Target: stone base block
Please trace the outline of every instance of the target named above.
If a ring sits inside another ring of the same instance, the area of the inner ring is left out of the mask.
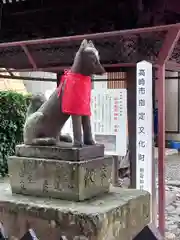
[[[31,234],[36,235],[39,240],[55,240],[59,239],[74,240],[82,239],[85,240],[129,240],[134,238],[150,221],[150,197],[147,192],[138,190],[124,189],[113,188],[110,193],[98,198],[82,202],[73,202],[61,200],[52,200],[11,194],[10,185],[4,183],[0,185],[0,222],[2,222],[4,228],[4,232],[8,235],[9,239],[20,239],[30,230]]]
[[[10,176],[12,191],[14,193],[24,194],[28,195],[46,197],[56,198],[68,200],[81,201],[91,198],[98,195],[109,191],[109,181],[111,176],[112,166],[112,157],[108,156],[103,157],[84,161],[77,162],[71,161],[62,161],[49,159],[31,158],[13,156],[9,157],[8,164]]]
[[[75,161],[82,161],[88,159],[92,159],[102,157],[104,157],[104,145],[98,145],[86,146],[82,148],[73,148],[72,145],[73,144],[65,143],[61,146],[40,146],[24,145],[24,144],[16,146],[16,154],[14,155],[21,157],[41,158],[50,159],[62,160]]]

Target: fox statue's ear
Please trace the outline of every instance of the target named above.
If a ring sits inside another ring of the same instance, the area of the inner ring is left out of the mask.
[[[86,48],[88,44],[87,40],[85,38],[81,43],[79,50],[82,50]]]
[[[95,48],[95,47],[92,41],[90,40],[89,39],[88,45],[91,47]]]

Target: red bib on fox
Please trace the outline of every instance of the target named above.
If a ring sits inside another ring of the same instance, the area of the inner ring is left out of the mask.
[[[65,71],[65,72],[61,79],[60,86],[59,84],[58,96],[60,96],[62,87],[63,85],[62,105],[62,112],[71,115],[81,115],[81,116],[85,115],[90,116],[91,114],[90,104],[91,98],[91,77],[82,75],[77,73],[74,73],[70,71]]]

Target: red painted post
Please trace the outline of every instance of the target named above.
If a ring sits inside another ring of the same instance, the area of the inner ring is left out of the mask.
[[[37,70],[37,66],[34,60],[27,47],[28,46],[22,45],[21,46],[21,47],[25,53],[28,59],[30,64],[32,65],[33,69]]]
[[[164,235],[165,231],[165,170],[165,166],[164,162],[165,156],[165,65],[161,65],[158,67],[157,74],[157,80],[158,108],[158,181],[159,189],[158,187],[159,196],[158,200],[159,218],[159,229],[162,235]]]
[[[175,46],[179,39],[180,34],[180,30],[179,27],[175,28],[170,28],[166,35],[166,37],[162,47],[159,53],[157,61],[158,66],[157,75],[157,80],[158,114],[158,181],[159,189],[158,187],[159,195],[158,201],[159,217],[159,229],[162,235],[164,235],[165,231],[165,173],[164,169],[165,149],[165,65],[172,53]]]

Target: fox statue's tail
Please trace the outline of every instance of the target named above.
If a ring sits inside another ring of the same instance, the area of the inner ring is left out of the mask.
[[[42,94],[37,94],[32,97],[31,101],[27,110],[26,116],[26,120],[33,114],[36,112],[37,112],[37,118],[40,117],[39,114],[42,115],[36,111],[45,103],[46,99],[44,95]],[[33,145],[40,145],[51,146],[56,145],[57,141],[57,139],[53,138],[34,138],[31,143]],[[72,143],[72,139],[70,135],[68,134],[62,134],[64,135],[59,134],[59,139],[61,142],[65,142]],[[24,143],[27,144],[29,143]]]

